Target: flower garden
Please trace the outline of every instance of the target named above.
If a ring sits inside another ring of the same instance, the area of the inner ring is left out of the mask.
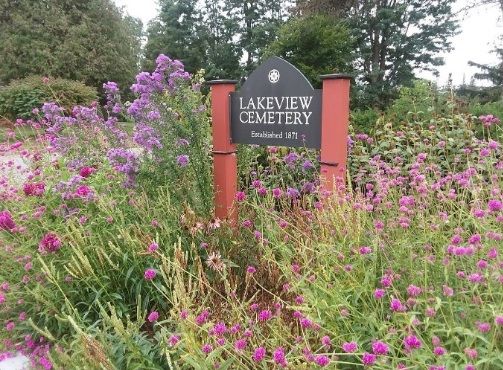
[[[240,217],[237,228],[213,217],[211,125],[203,77],[185,72],[183,64],[160,54],[154,73],[141,72],[131,88],[137,99],[123,104],[116,83],[105,83],[106,103],[64,109],[55,102],[47,102],[30,117],[16,121],[18,129],[32,128],[37,138],[28,142],[16,139],[13,130],[0,145],[0,155],[23,161],[8,160],[0,163],[0,310],[2,359],[23,352],[35,368],[46,369],[360,369],[503,369],[503,131],[499,119],[489,114],[477,117],[461,112],[449,101],[444,112],[430,117],[380,117],[371,135],[351,131],[347,186],[334,194],[319,192],[317,151],[247,146],[238,148],[239,188],[235,198]]]

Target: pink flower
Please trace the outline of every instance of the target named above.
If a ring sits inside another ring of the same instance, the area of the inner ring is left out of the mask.
[[[322,345],[326,347],[330,347],[332,343],[331,344],[331,340],[329,336],[323,336],[321,339],[321,341]]]
[[[154,253],[158,248],[158,244],[154,242],[152,242],[148,247],[148,252],[150,253]]]
[[[260,312],[258,316],[258,320],[263,322],[268,320],[272,318],[272,312],[269,310],[264,310]]]
[[[204,310],[196,317],[195,321],[198,326],[200,326],[204,324],[208,320],[209,316],[209,312],[208,310]]]
[[[284,350],[282,347],[278,347],[273,353],[273,358],[275,363],[283,367],[287,367],[287,363]]]
[[[260,347],[256,348],[252,356],[253,361],[257,362],[261,362],[264,358],[266,354],[266,349],[263,347]]]
[[[174,346],[180,341],[180,336],[176,335],[171,335],[169,339],[168,340],[168,344],[173,347]]]
[[[12,218],[12,216],[10,212],[6,210],[0,212],[0,230],[13,231],[14,228],[15,230],[16,225]]]
[[[362,363],[366,366],[373,366],[375,363],[377,358],[376,355],[365,352],[362,357]]]
[[[12,331],[15,327],[15,323],[13,321],[9,321],[6,325],[5,327],[7,331]]]
[[[213,327],[211,331],[211,334],[218,336],[222,336],[223,335],[227,332],[227,328],[225,323],[223,322],[217,322]]]
[[[399,299],[393,297],[390,303],[390,309],[394,312],[400,312],[405,311],[405,308]]]
[[[444,347],[438,346],[434,348],[434,351],[433,351],[436,356],[441,356],[446,354],[447,352]]]
[[[235,196],[236,201],[241,202],[245,200],[246,198],[246,194],[242,191],[238,191]]]
[[[211,352],[212,352],[213,348],[211,344],[204,344],[202,347],[202,349],[203,353],[208,354]]]
[[[276,199],[280,198],[282,196],[283,192],[280,188],[274,188],[272,191],[273,197]]]
[[[148,321],[152,323],[153,322],[157,321],[159,317],[159,313],[156,311],[152,311],[148,316]]]
[[[23,191],[26,196],[42,196],[44,192],[45,188],[45,184],[43,183],[25,183],[23,186]]]
[[[448,286],[447,285],[443,285],[443,294],[444,296],[449,297],[453,296],[454,292],[454,290]]]
[[[488,201],[488,207],[491,212],[497,212],[503,209],[503,204],[500,200],[492,199]]]
[[[362,255],[370,254],[372,251],[372,249],[371,248],[367,246],[364,246],[359,249],[359,253]]]
[[[43,254],[49,253],[53,253],[57,251],[61,248],[62,244],[62,243],[58,237],[55,233],[50,232],[46,234],[45,234],[39,244],[38,251]]]
[[[349,353],[353,353],[357,351],[358,347],[357,343],[353,341],[351,342],[347,342],[343,343],[342,348],[344,352]]]
[[[405,337],[403,342],[405,349],[409,351],[413,349],[417,349],[421,347],[421,342],[417,337],[413,335],[408,335],[410,336]]]
[[[421,294],[421,288],[411,284],[412,285],[409,285],[407,289],[408,295],[412,297],[416,297]]]
[[[464,352],[468,358],[472,359],[472,360],[477,358],[478,357],[478,353],[476,349],[474,348],[466,348],[465,347]]]
[[[374,297],[377,299],[381,299],[385,294],[385,290],[377,288],[378,289],[375,289],[374,293]]]
[[[157,274],[155,270],[151,268],[149,268],[145,270],[144,274],[144,278],[149,281],[153,280],[156,276],[156,274]]]
[[[86,166],[80,169],[79,174],[82,177],[86,178],[90,176],[91,174],[95,172],[95,168]]]
[[[491,327],[489,323],[483,322],[477,322],[476,325],[477,325],[477,329],[482,333],[486,333],[490,331],[491,329]]]
[[[372,350],[375,355],[385,355],[388,353],[389,349],[388,345],[385,343],[381,341],[374,341],[376,342],[372,343]]]
[[[3,304],[4,303],[6,299],[4,294],[2,293],[0,293],[0,304]]]
[[[323,367],[327,366],[330,362],[330,360],[328,356],[324,355],[318,355],[317,357],[316,355],[315,361],[318,366]]]
[[[39,364],[46,370],[51,370],[53,366],[52,365],[52,364],[48,359],[43,356],[39,358]]]
[[[500,316],[496,316],[495,321],[496,325],[501,326],[503,326],[503,315],[498,315]]]
[[[247,342],[248,341],[244,338],[240,339],[239,339],[235,342],[234,347],[236,351],[242,351],[246,348]]]
[[[250,266],[247,267],[247,273],[250,274],[250,275],[255,273],[256,272],[256,268],[255,267],[250,265]]]

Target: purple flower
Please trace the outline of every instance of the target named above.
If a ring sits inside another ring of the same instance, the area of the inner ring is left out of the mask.
[[[327,366],[330,362],[330,360],[328,356],[324,355],[319,355],[315,357],[315,360],[316,364],[322,367]]]
[[[15,222],[13,221],[11,213],[7,210],[5,210],[0,212],[0,229],[2,229],[8,231],[12,231],[16,226]]]
[[[217,322],[213,327],[211,331],[211,333],[217,336],[221,336],[225,334],[227,332],[227,328],[225,323],[223,322]]]
[[[412,285],[409,285],[407,289],[408,295],[412,297],[416,297],[421,294],[421,288],[411,284]]]
[[[500,201],[495,199],[491,199],[488,203],[488,207],[491,212],[497,212],[503,209],[503,203]]]
[[[79,172],[79,175],[84,178],[88,178],[90,175],[96,171],[95,168],[86,166],[84,167],[82,167]]]
[[[41,241],[40,241],[38,249],[39,252],[45,254],[49,253],[53,253],[57,251],[62,247],[62,243],[59,238],[55,233],[50,232],[46,234],[45,234]]]
[[[45,188],[45,184],[43,183],[25,183],[23,186],[23,191],[26,196],[42,196],[44,192]]]
[[[255,267],[250,265],[250,266],[247,267],[247,273],[250,274],[254,274],[256,272],[256,268]]]
[[[171,335],[169,339],[168,340],[168,344],[173,347],[174,346],[180,341],[180,336],[176,335]]]
[[[157,321],[157,320],[159,317],[159,313],[156,311],[152,311],[148,316],[148,321],[152,323],[153,322]]]
[[[375,289],[374,293],[374,297],[377,299],[381,299],[385,294],[385,290],[383,289],[378,288],[376,289]]]
[[[257,362],[261,362],[265,357],[266,353],[266,349],[263,347],[260,347],[256,348],[252,356],[253,361]]]
[[[246,338],[241,338],[243,339],[239,339],[235,342],[234,347],[236,351],[242,351],[246,348],[247,342]]]
[[[211,352],[212,352],[213,348],[211,344],[204,344],[202,347],[202,349],[203,353],[208,354]]]
[[[373,366],[375,363],[377,358],[376,355],[366,352],[362,354],[362,363],[366,366]]]
[[[268,320],[272,318],[272,312],[269,310],[264,310],[260,312],[258,316],[258,320],[263,322]]]
[[[283,348],[282,347],[278,347],[273,353],[273,358],[275,363],[283,367],[286,367],[287,365],[286,357],[285,356],[285,352]]]
[[[349,353],[353,353],[357,351],[358,347],[357,343],[353,341],[351,342],[347,342],[343,343],[342,348],[344,352]]]
[[[413,335],[408,335],[410,336],[405,337],[403,341],[404,346],[407,351],[409,351],[413,349],[419,349],[421,346],[421,342],[417,337]]]
[[[143,123],[136,124],[134,129],[133,138],[134,142],[146,149],[148,152],[152,152],[156,148],[160,149],[163,147],[158,133],[153,127]]]
[[[313,163],[309,160],[305,160],[302,165],[302,167],[303,171],[307,171],[314,168],[314,167]]]
[[[198,326],[200,326],[204,324],[208,320],[209,316],[209,312],[208,310],[204,310],[196,317],[195,321]]]
[[[399,299],[393,297],[390,303],[390,309],[394,312],[400,312],[405,310],[405,308]]]
[[[246,195],[245,192],[241,191],[238,191],[235,196],[236,201],[241,202],[245,200],[246,199]]]
[[[276,200],[277,199],[281,197],[283,192],[282,191],[280,188],[274,188],[272,191],[273,196]]]
[[[182,155],[177,156],[176,161],[177,165],[182,168],[187,166],[189,163],[189,156],[184,154]]]
[[[300,193],[296,188],[292,188],[288,187],[287,190],[287,196],[293,199],[296,199],[300,197]]]
[[[151,268],[149,268],[145,270],[144,274],[144,278],[149,281],[153,280],[156,276],[156,274],[157,274],[155,270]]]
[[[387,355],[389,348],[387,344],[381,341],[374,341],[376,342],[372,343],[372,350],[375,355]]]
[[[296,162],[299,158],[299,156],[294,152],[290,152],[290,153],[286,155],[283,159],[286,164],[291,168],[293,168],[294,167]]]

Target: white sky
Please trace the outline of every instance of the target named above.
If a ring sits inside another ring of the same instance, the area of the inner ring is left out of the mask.
[[[449,53],[443,55],[445,62],[444,66],[439,67],[440,76],[437,80],[431,73],[425,72],[417,74],[421,77],[435,80],[440,85],[445,85],[447,81],[449,73],[452,73],[453,82],[456,85],[462,84],[463,76],[468,84],[472,75],[478,71],[477,68],[468,66],[468,61],[470,60],[483,64],[496,64],[497,60],[497,56],[491,53],[498,36],[503,34],[503,24],[500,18],[501,11],[497,5],[480,7],[471,11],[466,15],[460,17],[460,33],[452,39],[454,49]],[[131,15],[140,18],[145,25],[157,15],[157,0],[114,0],[118,6],[124,6],[125,10]],[[461,8],[468,0],[458,0],[457,8]]]

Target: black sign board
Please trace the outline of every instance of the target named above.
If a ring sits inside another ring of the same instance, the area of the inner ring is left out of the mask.
[[[303,74],[295,67],[283,59],[276,57],[272,57],[259,66],[249,77],[238,92],[231,93],[231,136],[234,143],[316,148],[321,148],[321,117],[322,95],[321,90],[315,90]]]

